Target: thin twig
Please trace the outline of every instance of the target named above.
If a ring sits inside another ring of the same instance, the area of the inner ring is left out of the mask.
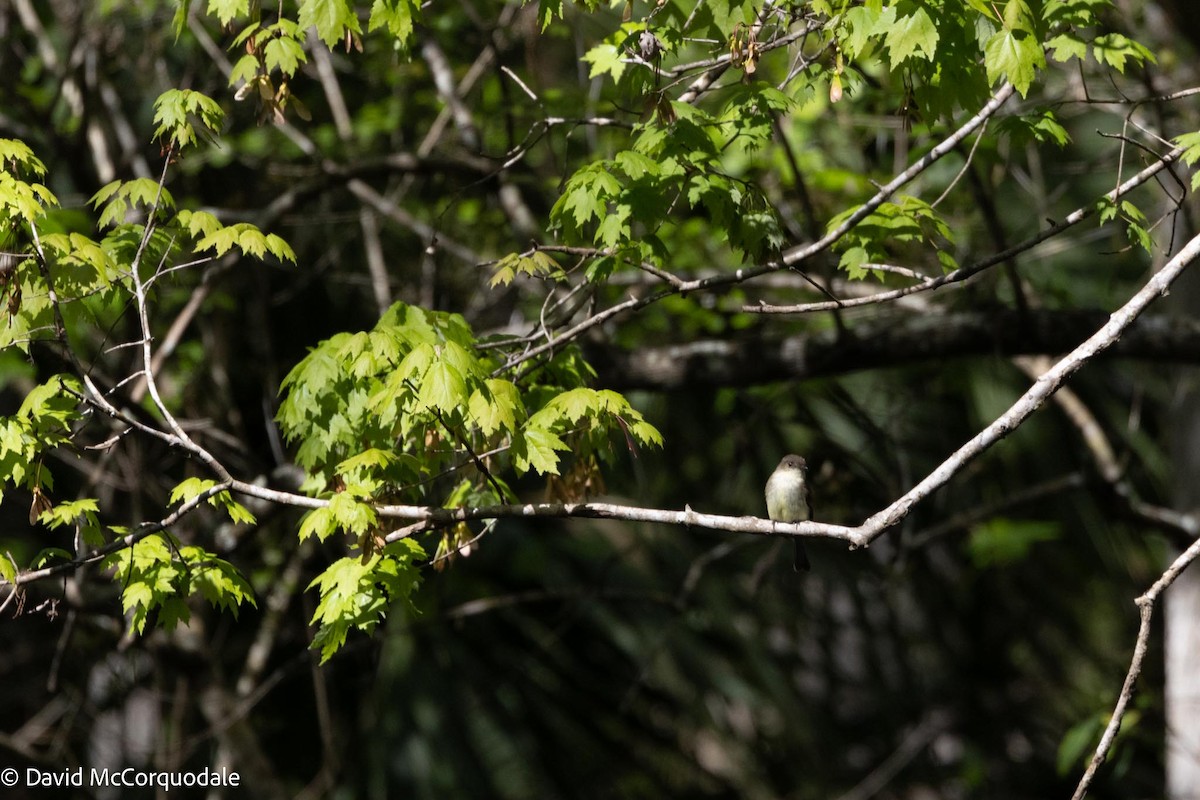
[[[155,522],[142,523],[136,530],[88,553],[87,555],[39,569],[18,573],[12,582],[0,578],[0,586],[10,586],[12,591],[19,591],[23,585],[73,571],[85,565],[101,561],[107,556],[120,550],[130,547],[150,535],[166,529],[177,522],[209,498],[231,488],[231,483],[222,483],[208,488],[190,500],[184,502],[172,513]]]
[[[148,211],[142,239],[131,266],[131,277],[142,336],[142,357],[146,388],[157,409],[173,432],[178,444],[201,460],[225,482],[233,477],[219,460],[191,438],[172,414],[161,397],[152,371],[153,359],[146,287],[140,275],[141,260],[154,230],[154,220],[160,204],[171,158],[169,153],[161,173],[155,198]]]
[[[1063,219],[1022,242],[985,258],[973,264],[927,280],[919,284],[842,301],[842,307],[866,306],[890,301],[964,281],[995,265],[1009,260],[1023,252],[1027,251],[1097,213],[1097,204],[1091,203],[1077,209]],[[1105,195],[1104,199],[1114,201],[1136,188],[1179,159],[1185,149],[1180,147],[1172,150],[1134,176]],[[831,302],[821,301],[787,306],[776,306],[763,303],[744,306],[741,310],[748,312],[779,314],[797,314],[832,310],[840,306]]]

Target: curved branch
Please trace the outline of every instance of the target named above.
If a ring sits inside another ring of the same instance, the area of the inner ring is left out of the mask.
[[[1095,333],[1037,379],[1033,386],[997,419],[959,449],[912,489],[856,527],[814,522],[779,523],[755,517],[702,514],[687,507],[682,511],[640,508],[606,503],[550,504],[525,504],[453,509],[406,505],[380,505],[374,509],[380,517],[418,521],[384,537],[391,542],[433,527],[443,527],[467,520],[522,517],[582,517],[654,522],[761,535],[824,537],[846,541],[852,548],[865,547],[908,515],[912,508],[948,482],[972,460],[1020,426],[1079,368],[1112,346],[1150,304],[1167,289],[1200,254],[1200,234],[1193,239]],[[329,501],[231,479],[207,491],[199,500],[225,489],[268,501],[311,509],[327,506]],[[18,583],[30,582],[88,563],[153,531],[164,528],[197,503],[193,500],[159,523],[119,540],[89,557],[20,576]],[[1200,547],[1198,542],[1188,553]]]
[[[141,346],[145,386],[155,406],[172,431],[178,444],[201,460],[224,481],[232,480],[232,476],[219,460],[187,434],[161,398],[153,372],[152,335],[150,329],[146,288],[148,282],[142,280],[140,273],[142,257],[154,231],[154,218],[158,211],[171,159],[172,152],[165,160],[154,201],[148,211],[142,240],[132,262],[130,271],[139,323],[142,333]]]
[[[404,505],[381,505],[374,510],[382,517],[419,521],[387,536],[390,542],[435,526],[445,526],[468,520],[508,517],[584,517],[656,522],[763,535],[826,537],[845,541],[853,548],[864,547],[905,518],[916,505],[951,480],[962,468],[1021,425],[1035,411],[1078,369],[1114,344],[1137,318],[1200,254],[1200,234],[1194,238],[1094,334],[1037,379],[1033,386],[997,419],[959,449],[912,489],[856,527],[813,522],[781,523],[754,517],[738,517],[697,513],[689,507],[682,511],[649,509],[602,503],[509,505],[452,509]],[[201,497],[226,489],[268,501],[306,508],[327,507],[329,501],[228,479]],[[172,515],[81,560],[22,575],[18,581],[24,583],[72,569],[128,544],[151,532],[161,529],[196,504],[191,500]]]

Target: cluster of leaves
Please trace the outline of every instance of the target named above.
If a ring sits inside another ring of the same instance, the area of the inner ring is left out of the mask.
[[[735,142],[747,151],[761,146],[770,135],[771,118],[790,109],[792,101],[782,93],[767,86],[751,86],[737,90],[721,114],[715,116],[686,103],[670,102],[670,119],[658,118],[636,127],[632,146],[609,158],[585,165],[572,175],[551,212],[551,221],[569,239],[588,237],[611,254],[619,254],[631,260],[649,260],[660,265],[669,264],[671,249],[667,243],[678,222],[672,220],[672,211],[682,205],[706,219],[715,235],[724,236],[729,246],[756,260],[778,249],[782,241],[778,217],[759,189],[751,182],[729,173],[724,162]],[[605,277],[616,263],[611,260],[593,268],[592,279]]]
[[[947,117],[960,108],[977,106],[989,86],[1006,79],[1024,96],[1028,94],[1038,72],[1046,67],[1045,48],[1049,47],[1060,62],[1090,54],[1101,64],[1109,64],[1123,73],[1127,61],[1142,63],[1154,57],[1145,47],[1119,34],[1094,34],[1099,14],[1112,5],[1110,0],[1052,0],[1044,4],[1018,0],[998,4],[979,0],[966,0],[967,9],[947,8],[950,4],[936,0],[902,0],[896,3],[870,0],[842,12],[829,0],[813,2],[814,9],[830,15],[839,49],[851,60],[869,62],[877,53],[885,56],[892,69],[907,68],[918,101],[927,113]]]
[[[51,471],[43,463],[44,453],[48,450],[69,444],[72,433],[72,425],[79,419],[78,398],[81,388],[77,379],[66,375],[57,375],[29,392],[15,415],[0,419],[0,473],[5,484],[26,489],[34,495],[35,503],[31,516],[35,521],[46,507],[45,501],[39,503],[38,498],[45,498],[54,487]]]
[[[0,333],[0,347],[16,346],[27,351],[32,339],[55,335],[51,290],[68,322],[76,301],[91,303],[86,313],[96,315],[116,295],[129,293],[128,279],[139,251],[142,263],[157,266],[180,254],[185,243],[191,243],[193,252],[211,252],[219,256],[233,247],[260,258],[269,253],[279,259],[295,261],[290,247],[276,235],[265,235],[247,223],[224,226],[208,212],[183,210],[174,214],[175,200],[165,187],[147,178],[111,182],[94,193],[90,202],[99,212],[98,227],[107,230],[103,238],[93,239],[87,232],[69,229],[55,214],[59,201],[39,180],[46,169],[23,142],[0,139],[0,244],[6,252],[17,254],[16,263],[0,273],[0,289],[7,303],[8,323]],[[155,135],[176,152],[216,134],[222,118],[215,102],[197,92],[172,90],[157,98]],[[129,221],[139,214],[152,218],[153,226],[147,238],[147,222]]]
[[[393,603],[406,600],[418,581],[413,561],[425,555],[417,542],[383,542],[374,505],[402,500],[460,505],[511,500],[506,473],[559,475],[563,453],[574,452],[576,468],[595,471],[597,457],[609,452],[614,429],[632,443],[658,444],[662,438],[620,394],[585,388],[590,372],[574,353],[563,354],[517,383],[501,377],[501,362],[479,346],[463,318],[396,304],[370,332],[337,336],[314,349],[284,380],[280,420],[286,436],[298,445],[297,461],[311,474],[306,489],[330,501],[304,518],[299,533],[325,539],[338,529],[358,538],[362,559],[338,561],[312,585],[321,592],[317,643],[326,659],[342,644],[350,628],[370,629]],[[0,345],[27,346],[36,335],[55,335],[54,314],[79,303],[99,308],[114,298],[129,301],[135,279],[148,284],[186,252],[220,256],[235,248],[248,255],[295,260],[288,243],[247,223],[225,225],[207,211],[176,208],[176,200],[162,183],[146,179],[110,182],[91,197],[104,237],[96,240],[77,230],[55,230],[47,214],[58,202],[42,185],[21,179],[45,173],[41,163],[20,142],[2,142],[0,148],[6,166],[0,191],[10,250],[26,254],[5,276],[13,318]],[[186,598],[196,589],[222,608],[249,599],[249,592],[233,567],[196,547],[181,547],[167,536],[151,536],[113,554],[107,562],[122,583],[125,609],[140,632],[152,610],[168,627],[187,615]],[[95,501],[55,507],[45,499],[51,476],[39,467],[44,451],[65,443],[85,389],[59,381],[31,395],[21,413],[5,423],[3,458],[10,481],[23,481],[43,502],[34,509],[50,525],[77,519],[102,542]],[[171,90],[156,103],[156,135],[173,156],[216,136],[223,121],[219,106],[199,92]],[[248,56],[290,74],[303,58],[287,41],[302,29],[284,23],[245,34],[242,42],[258,41]],[[223,509],[234,522],[253,524],[253,517],[212,481],[190,478],[176,486],[170,501],[191,504],[204,500]],[[537,252],[508,264],[514,272],[562,274],[551,257]],[[597,485],[576,475],[563,486]],[[441,479],[469,463],[459,479]]]
[[[326,662],[344,644],[349,630],[354,628],[370,634],[392,606],[398,603],[412,611],[411,595],[419,585],[419,572],[414,568],[413,560],[424,558],[426,553],[417,542],[411,539],[402,539],[384,547],[382,551],[367,558],[344,557],[336,561],[310,583],[308,588],[318,588],[320,599],[311,621],[318,626],[312,646],[321,650],[321,662]]]
[[[528,254],[512,253],[500,259],[496,264],[490,283],[491,287],[510,284],[520,274],[557,280],[564,280],[567,276],[556,260],[545,251],[535,250]]]
[[[57,199],[43,184],[26,180],[43,177],[46,171],[45,166],[23,142],[9,139],[0,139],[0,236],[4,237],[0,242],[7,248],[11,246],[13,237],[21,224],[30,222],[41,214],[43,206],[57,204]]]
[[[424,550],[408,537],[386,544],[376,506],[381,503],[431,504],[452,507],[511,501],[508,473],[559,475],[564,453],[574,452],[578,463],[595,469],[595,456],[609,452],[614,429],[640,445],[661,444],[661,436],[620,394],[583,387],[590,374],[580,360],[568,353],[539,372],[540,378],[517,383],[499,376],[500,362],[481,348],[462,316],[396,303],[371,331],[338,334],[317,346],[285,377],[278,419],[285,437],[298,445],[296,460],[309,474],[304,489],[330,502],[306,514],[299,529],[301,539],[314,535],[323,541],[339,530],[358,542],[361,558],[338,560],[313,582],[323,597],[313,621],[319,624],[317,643],[326,659],[343,643],[350,627],[370,630],[393,602],[407,599],[419,579],[414,560],[424,557]],[[468,532],[461,526],[446,533],[437,549],[443,553]]]
[[[1103,223],[1119,219],[1124,224],[1127,236],[1130,242],[1140,247],[1148,253],[1153,252],[1154,243],[1151,231],[1151,225],[1143,212],[1131,200],[1123,199],[1115,201],[1105,197],[1097,202],[1100,222]]]
[[[73,376],[59,375],[31,390],[15,415],[0,420],[0,472],[7,484],[26,489],[33,496],[29,522],[39,522],[52,529],[74,524],[84,541],[93,547],[105,544],[107,538],[99,517],[99,502],[93,498],[81,498],[56,504],[49,497],[53,487],[52,473],[43,463],[46,451],[70,445],[74,425],[81,420],[78,403],[84,389]],[[254,602],[249,585],[231,564],[196,546],[181,546],[167,535],[147,537],[106,557],[104,566],[114,570],[114,579],[122,585],[123,609],[130,617],[130,625],[137,633],[143,632],[150,611],[159,610],[159,624],[169,628],[190,617],[186,599],[196,591],[214,606],[235,613],[242,602]],[[37,553],[27,566],[36,569],[51,561],[71,561],[72,553],[52,546]],[[235,520],[253,522],[253,518],[225,492],[210,496],[209,501],[224,506]],[[171,499],[189,499],[212,487],[214,482],[192,481],[180,485]],[[0,558],[0,576],[11,582],[18,576],[8,554]],[[128,530],[113,528],[117,535],[127,534]]]
[[[172,146],[178,151],[199,144],[202,139],[208,139],[219,130],[224,115],[217,102],[198,91],[173,89],[165,92],[156,99],[154,120],[157,126],[153,136]]]
[[[462,316],[395,303],[371,331],[339,334],[315,347],[285,378],[278,419],[285,437],[298,444],[296,460],[311,475],[306,487],[333,500],[329,506],[310,513],[301,528],[302,537],[316,533],[322,540],[338,529],[361,535],[378,522],[368,502],[428,502],[438,494],[430,482],[467,461],[491,466],[467,481],[476,488],[466,500],[474,503],[506,501],[511,495],[502,478],[508,465],[518,473],[559,474],[561,453],[571,451],[586,458],[609,450],[609,433],[618,428],[642,444],[660,444],[658,432],[619,394],[583,387],[590,373],[576,357],[569,353],[538,373],[543,377],[518,384],[499,376],[499,361],[481,350]]]
[[[739,155],[771,142],[773,121],[824,95],[813,90],[820,79],[838,82],[833,101],[841,97],[841,78],[861,82],[860,74],[879,74],[881,65],[903,76],[913,107],[902,109],[913,117],[953,119],[963,108],[978,108],[994,85],[1007,79],[1024,96],[1045,64],[1044,48],[1050,46],[1060,60],[1088,56],[1122,70],[1127,61],[1140,62],[1153,58],[1145,48],[1120,36],[1096,33],[1099,14],[1112,3],[1107,0],[1065,0],[1040,4],[1019,0],[998,4],[974,0],[964,6],[933,0],[841,2],[818,0],[804,7],[810,24],[824,16],[825,45],[835,54],[832,72],[819,61],[800,75],[788,74],[788,94],[749,79],[759,77],[743,64],[746,81],[722,90],[728,96],[723,111],[712,115],[699,104],[674,103],[660,88],[639,54],[641,37],[653,34],[659,57],[683,62],[697,53],[684,42],[697,36],[728,42],[744,63],[747,26],[762,25],[769,32],[786,11],[759,20],[759,7],[751,2],[709,3],[682,17],[670,6],[640,22],[626,22],[584,55],[592,77],[608,76],[627,92],[644,92],[649,119],[636,126],[633,145],[610,158],[583,165],[568,180],[550,218],[566,238],[587,238],[610,254],[588,277],[603,277],[620,261],[648,261],[661,267],[671,251],[672,214],[703,214],[731,248],[756,261],[773,252],[782,241],[774,211],[757,192],[753,182],[738,179]],[[935,238],[950,239],[948,229],[929,207],[911,198],[877,210],[843,246],[842,265],[854,279],[867,274],[860,265],[882,257],[886,241],[933,238],[941,266],[953,269],[953,258]],[[1049,112],[1034,112],[1020,130],[1027,135],[1064,142],[1067,134]],[[757,34],[756,57],[774,33]]]
[[[206,12],[227,27],[241,21],[249,21],[248,29],[242,32],[243,37],[251,35],[260,28],[265,35],[263,41],[265,63],[270,70],[278,69],[289,78],[304,59],[302,53],[304,33],[312,27],[324,43],[331,47],[340,42],[353,40],[362,35],[362,27],[355,4],[347,0],[298,0],[295,20],[279,19],[283,26],[263,25],[261,21],[262,7],[247,0],[210,0],[205,5]],[[411,0],[374,0],[367,24],[367,30],[386,29],[403,46],[407,46],[413,32],[413,23],[419,18],[420,4]],[[177,36],[184,31],[193,0],[181,0],[177,8],[174,24]],[[275,39],[285,40],[272,47],[266,46]],[[246,40],[240,37],[238,45]]]
[[[97,515],[98,505],[94,498],[81,498],[56,505],[51,498],[54,485],[53,474],[45,462],[45,454],[52,449],[69,446],[74,432],[73,427],[80,420],[79,399],[82,388],[78,380],[69,375],[56,375],[29,391],[15,415],[0,419],[0,475],[5,485],[26,490],[32,497],[29,519],[30,525],[39,522],[53,529],[67,525],[75,525],[84,542],[92,546],[103,545],[105,538]],[[28,568],[37,569],[52,561],[72,559],[72,554],[59,548],[49,547],[40,550],[29,562]],[[10,553],[0,554],[0,577],[12,582],[17,576],[16,564]],[[0,488],[0,501],[5,496]]]
[[[307,62],[306,37],[310,28],[329,48],[341,43],[348,49],[362,50],[362,24],[355,4],[346,0],[301,0],[295,4],[294,16],[285,16],[281,3],[273,20],[264,18],[264,8],[247,0],[214,0],[205,4],[205,12],[227,27],[243,24],[231,47],[244,49],[244,53],[233,66],[229,79],[231,85],[238,86],[237,100],[252,96],[259,100],[263,120],[283,121],[289,108],[305,121],[312,119],[309,110],[291,91],[291,82],[300,66]],[[401,50],[407,50],[414,34],[414,24],[420,20],[420,3],[413,0],[374,0],[366,24],[367,31],[386,30]],[[186,27],[193,0],[180,0],[174,20],[175,34],[180,36]]]
[[[953,233],[949,226],[927,202],[911,196],[903,196],[896,202],[883,203],[838,240],[837,247],[843,251],[839,264],[851,279],[862,279],[870,270],[870,264],[887,261],[897,244],[933,245],[937,261],[945,272],[956,269],[958,265],[948,247],[954,244]],[[836,229],[857,212],[859,207],[852,207],[831,219],[828,226],[830,230]]]
[[[137,633],[142,633],[151,613],[157,612],[157,625],[171,631],[179,622],[187,622],[190,618],[190,610],[187,604],[188,597],[197,592],[214,607],[232,613],[236,618],[240,604],[246,602],[255,605],[252,589],[238,571],[228,562],[196,546],[183,546],[170,535],[164,533],[145,536],[131,546],[117,551],[105,558],[103,566],[114,571],[114,578],[122,587],[122,606],[129,619],[130,627]]]
[[[1193,167],[1200,162],[1200,132],[1192,132],[1176,137],[1174,141],[1177,145],[1184,148],[1181,158],[1188,165]],[[1200,187],[1200,170],[1193,172],[1190,185],[1194,192]]]
[[[1096,32],[1098,16],[1112,6],[1111,0],[1050,0],[1042,10],[1042,16],[1051,33],[1046,43],[1055,59],[1064,62],[1073,58],[1083,60],[1090,54],[1099,64],[1110,66],[1124,74],[1127,62],[1138,64],[1156,61],[1153,52],[1141,44],[1119,33],[1110,32],[1100,33]]]
[[[171,502],[190,502],[199,498],[204,500],[210,505],[223,509],[232,522],[253,525],[256,521],[252,513],[238,502],[234,501],[227,490],[213,491],[218,485],[216,481],[194,477],[186,479],[173,488],[170,498]]]
[[[49,298],[38,272],[33,243],[27,232],[30,226],[43,215],[46,207],[58,206],[57,198],[38,180],[45,175],[45,166],[23,142],[0,138],[0,249],[11,254],[24,253],[24,257],[7,262],[0,273],[0,292],[5,300],[9,323],[0,333],[0,349],[16,344],[27,347],[27,341],[33,330],[48,325],[50,308]],[[56,241],[59,246],[66,244],[69,258],[72,242],[69,236],[66,242]],[[74,240],[86,248],[86,241]]]

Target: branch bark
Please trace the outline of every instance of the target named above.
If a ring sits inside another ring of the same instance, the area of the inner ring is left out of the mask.
[[[590,343],[583,349],[588,360],[597,370],[599,384],[618,390],[647,389],[656,391],[747,386],[764,383],[811,379],[881,367],[894,367],[969,356],[1006,356],[1061,353],[1071,350],[1102,325],[1109,315],[1104,311],[1032,309],[1025,313],[1012,309],[877,318],[852,328],[799,334],[776,340],[753,338],[698,340],[629,351],[606,344]],[[1200,363],[1200,320],[1182,317],[1156,316],[1137,319],[1104,354],[1105,358],[1120,357],[1181,363]]]

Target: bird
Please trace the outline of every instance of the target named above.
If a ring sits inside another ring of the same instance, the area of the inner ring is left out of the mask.
[[[779,522],[793,522],[809,520],[813,517],[807,480],[807,465],[804,458],[795,454],[785,455],[766,483],[765,493],[768,515],[771,520]],[[802,542],[796,537],[793,567],[796,572],[806,571],[810,570],[810,563]]]

